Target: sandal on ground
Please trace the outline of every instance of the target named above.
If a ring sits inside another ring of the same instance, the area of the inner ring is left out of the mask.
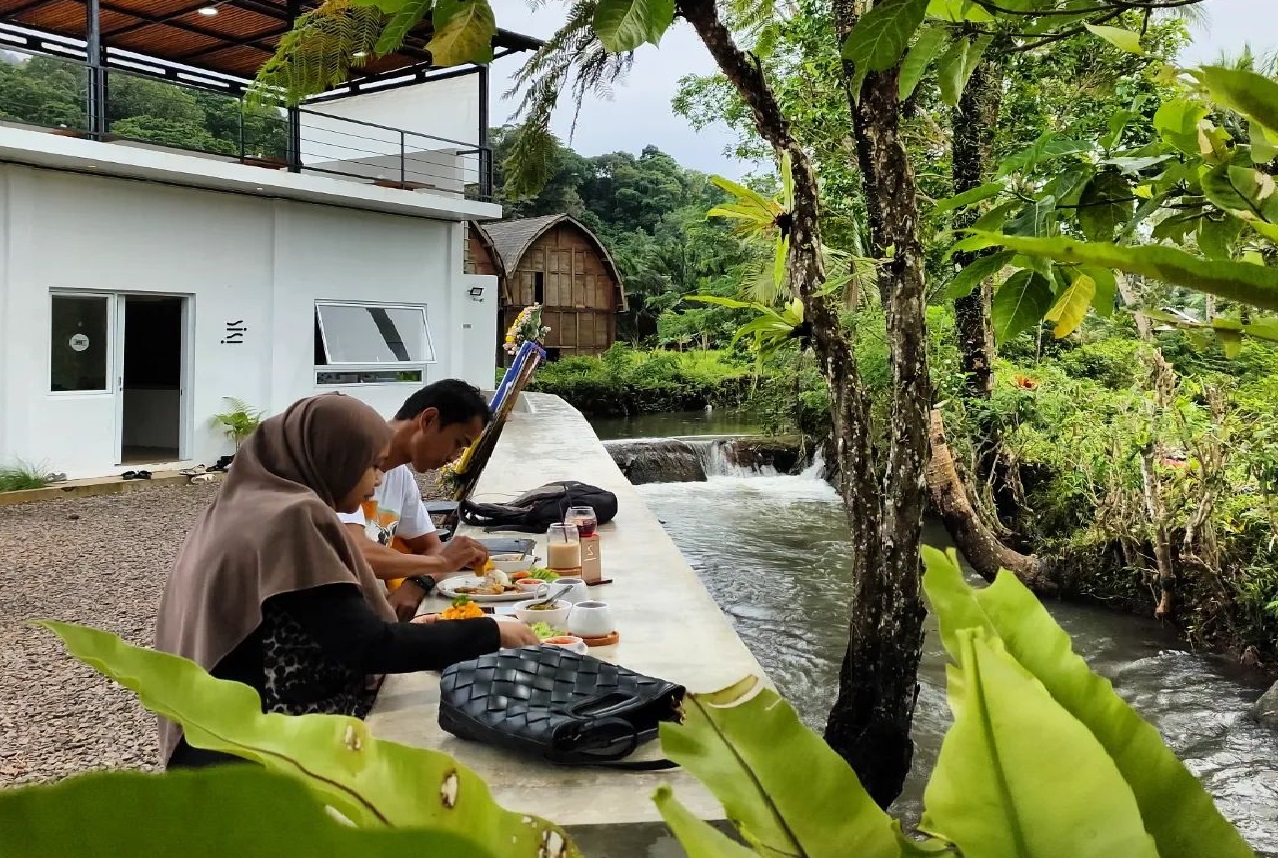
[[[209,473],[194,475],[190,481],[193,484],[212,483],[215,479],[214,475]]]
[[[200,464],[193,467],[180,470],[179,474],[183,476],[194,477],[202,475],[206,473],[208,469],[205,465]]]
[[[49,483],[63,482],[67,480],[67,474],[60,472],[55,473],[49,473],[44,476],[44,480]]]
[[[131,471],[127,471],[120,475],[121,479],[126,481],[139,479],[138,472],[130,470]]]

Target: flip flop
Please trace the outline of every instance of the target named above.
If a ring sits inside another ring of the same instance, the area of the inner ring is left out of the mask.
[[[135,479],[146,480],[152,480],[153,475],[150,471],[142,470],[136,472]]]
[[[193,476],[190,481],[193,484],[209,483],[214,482],[215,478],[213,474],[206,473]]]
[[[62,482],[67,480],[67,474],[59,472],[47,474],[44,478],[46,482],[53,483]]]
[[[179,471],[179,474],[183,476],[194,477],[205,474],[208,469],[205,465],[200,464],[193,467],[185,469]]]
[[[126,481],[139,479],[138,472],[130,470],[131,471],[127,471],[120,475],[121,479],[126,480]]]

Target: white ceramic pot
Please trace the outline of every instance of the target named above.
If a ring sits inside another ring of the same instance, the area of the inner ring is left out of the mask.
[[[584,638],[599,638],[610,634],[616,629],[611,607],[607,603],[600,601],[582,601],[573,606],[568,616],[566,630],[572,634]]]
[[[564,600],[557,600],[551,608],[535,610],[520,606],[515,608],[514,615],[518,620],[530,625],[539,622],[544,622],[557,629],[563,629],[573,606]]]
[[[578,578],[561,577],[548,584],[553,593],[555,586],[560,588],[569,584],[572,588],[558,598],[574,604],[590,600],[589,589],[583,580]]]

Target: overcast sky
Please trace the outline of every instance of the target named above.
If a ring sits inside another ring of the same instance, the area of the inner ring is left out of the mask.
[[[571,146],[586,156],[616,151],[637,152],[651,142],[687,166],[703,171],[738,176],[750,166],[729,161],[722,152],[732,138],[725,127],[694,132],[681,117],[674,115],[670,106],[679,78],[687,73],[708,74],[715,70],[706,52],[687,25],[677,25],[665,36],[659,49],[647,45],[638,52],[633,74],[625,84],[616,88],[612,101],[592,99],[584,106]],[[1278,51],[1278,0],[1203,0],[1204,21],[1194,27],[1194,42],[1182,60],[1188,63],[1211,61],[1223,52],[1236,53],[1249,41],[1259,54]],[[494,0],[500,27],[546,38],[563,19],[564,0],[550,0],[535,14],[524,0]],[[500,100],[500,94],[509,88],[508,76],[520,66],[518,54],[494,64],[492,118],[495,124],[510,116],[514,103]],[[567,139],[571,120],[570,112],[561,108],[552,125],[554,132]]]

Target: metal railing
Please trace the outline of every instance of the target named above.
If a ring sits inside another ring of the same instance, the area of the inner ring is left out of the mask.
[[[339,115],[348,102],[341,99],[325,102],[318,108],[287,109],[252,105],[241,94],[112,67],[103,68],[107,122],[105,134],[90,134],[89,65],[83,58],[39,51],[0,40],[0,123],[40,127],[72,136],[96,137],[106,142],[170,149],[267,168],[317,173],[365,183],[479,200],[491,200],[492,158],[488,147]]]

